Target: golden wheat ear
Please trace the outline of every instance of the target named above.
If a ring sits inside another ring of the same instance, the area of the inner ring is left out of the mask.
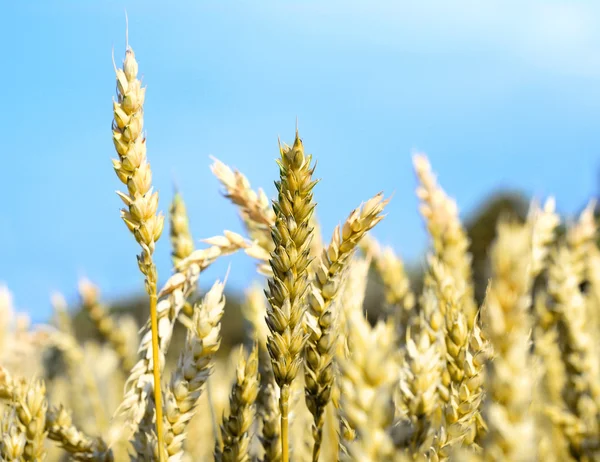
[[[113,103],[114,120],[112,133],[114,145],[119,158],[113,161],[113,167],[118,177],[127,188],[126,192],[117,193],[125,205],[121,212],[121,217],[143,250],[137,258],[139,267],[145,278],[145,287],[150,299],[150,314],[151,318],[154,406],[159,459],[162,462],[164,458],[162,399],[160,384],[160,365],[157,304],[157,270],[153,258],[155,244],[162,233],[164,224],[164,216],[158,213],[158,192],[152,191],[152,172],[146,154],[146,141],[143,131],[143,107],[146,91],[137,77],[138,65],[133,51],[128,45],[122,68],[116,69],[117,91],[117,99]]]
[[[309,335],[305,348],[305,385],[307,406],[314,418],[313,435],[314,439],[313,454],[313,461],[318,461],[323,437],[323,429],[325,418],[325,409],[330,401],[334,383],[334,357],[336,345],[336,314],[331,307],[338,294],[349,263],[358,244],[365,234],[383,219],[382,212],[388,201],[383,199],[383,194],[378,194],[358,208],[351,212],[343,226],[336,227],[331,242],[327,248],[323,250],[317,264],[313,265],[315,276],[310,293],[306,324]]]

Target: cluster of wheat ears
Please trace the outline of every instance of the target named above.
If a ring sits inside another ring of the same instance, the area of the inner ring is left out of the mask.
[[[533,203],[525,224],[501,219],[489,257],[489,285],[482,305],[475,300],[468,239],[453,200],[440,188],[425,156],[414,156],[421,212],[431,239],[422,293],[414,293],[400,258],[367,234],[382,219],[387,200],[379,193],[356,208],[324,244],[315,218],[314,165],[297,134],[292,146],[279,145],[277,196],[271,203],[262,190],[254,191],[244,175],[215,159],[211,168],[242,219],[248,236],[227,231],[195,249],[182,197],[176,193],[169,212],[173,273],[160,289],[153,254],[165,222],[158,210],[158,192],[154,192],[143,127],[144,88],[138,77],[138,66],[133,50],[128,46],[122,68],[116,68],[117,96],[113,104],[112,135],[117,154],[112,166],[123,184],[121,217],[141,248],[137,258],[149,299],[150,315],[138,338],[136,324],[125,316],[115,320],[100,300],[98,289],[89,281],[80,281],[81,303],[106,341],[77,343],[63,297],[53,297],[56,315],[53,325],[30,327],[25,316],[15,314],[8,289],[0,290],[0,399],[2,403],[0,454],[5,461],[63,460],[218,461],[406,461],[410,460],[519,461],[600,461],[600,259],[593,203],[562,233],[557,232],[560,221],[551,198],[542,207]],[[251,328],[246,345],[225,358],[218,356],[224,301],[224,282],[216,281],[197,303],[198,276],[217,259],[240,250],[255,260],[264,288],[259,283],[247,292],[243,313]],[[385,313],[374,325],[367,320],[363,307],[368,269],[377,271],[385,286]],[[185,326],[185,344],[167,378],[165,359],[176,323]],[[61,352],[65,364],[61,373],[44,372],[43,355],[49,350]]]

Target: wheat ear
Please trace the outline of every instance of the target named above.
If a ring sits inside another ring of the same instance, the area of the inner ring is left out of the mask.
[[[347,433],[344,444],[347,454],[342,454],[342,460],[367,461],[390,460],[394,452],[394,445],[389,432],[394,416],[393,393],[397,378],[396,374],[389,373],[398,368],[393,325],[380,322],[373,328],[360,312],[350,313],[346,321],[346,328],[349,356],[340,359],[340,412],[352,431]]]
[[[484,415],[489,430],[483,441],[483,449],[486,460],[537,461],[534,421],[529,409],[532,401],[534,382],[530,349],[530,336],[531,322],[529,312],[531,301],[530,291],[533,280],[532,266],[532,227],[503,222],[498,225],[496,241],[491,250],[492,280],[482,310],[484,326],[495,356],[488,363]]]
[[[50,409],[47,414],[47,427],[49,439],[56,441],[66,451],[72,456],[73,460],[82,461],[107,462],[112,462],[114,459],[112,452],[101,438],[91,438],[79,430],[73,425],[70,413],[62,406],[55,409]]]
[[[308,268],[311,262],[309,255],[312,230],[309,223],[314,207],[312,191],[316,183],[312,178],[311,156],[305,155],[301,140],[296,132],[296,138],[292,147],[280,145],[280,181],[276,182],[278,198],[273,205],[276,217],[272,232],[275,247],[270,260],[273,276],[269,281],[267,323],[271,334],[268,339],[267,347],[271,358],[275,380],[280,389],[282,461],[289,462],[288,421],[290,386],[297,375],[302,361],[301,355],[306,339],[303,329],[302,320],[306,310],[306,298],[309,286],[308,275]]]
[[[166,441],[169,460],[177,460],[183,456],[183,444],[186,436],[185,431],[189,422],[195,414],[197,402],[213,369],[213,357],[220,347],[221,333],[221,319],[224,311],[225,301],[223,294],[224,284],[217,281],[204,297],[201,304],[195,306],[192,326],[188,329],[185,348],[179,357],[177,367],[173,373],[165,397],[166,419]]]
[[[117,100],[113,102],[114,119],[113,126],[113,140],[119,159],[112,162],[118,178],[127,186],[127,193],[117,192],[127,208],[121,210],[121,217],[143,250],[138,257],[138,265],[145,278],[145,287],[150,299],[150,308],[152,339],[153,381],[156,422],[156,431],[159,443],[159,460],[163,461],[162,397],[160,383],[159,344],[157,312],[157,269],[152,257],[156,243],[163,231],[164,221],[162,214],[157,214],[158,204],[158,193],[152,191],[152,173],[146,155],[146,141],[143,132],[143,105],[146,92],[137,76],[138,65],[133,51],[128,45],[122,69],[116,69],[117,83]]]
[[[468,251],[470,243],[465,230],[460,221],[456,203],[445,192],[438,184],[427,157],[422,154],[418,154],[413,157],[414,168],[420,184],[416,192],[421,202],[420,211],[425,221],[432,240],[435,255],[447,266],[455,281],[463,281],[465,290],[464,301],[464,309],[469,327],[473,325],[478,310],[474,299],[471,266],[471,257]]]
[[[338,294],[345,272],[356,247],[363,236],[383,219],[382,212],[389,200],[383,200],[383,195],[379,193],[351,213],[342,227],[336,227],[330,244],[322,253],[318,265],[314,265],[315,275],[309,300],[309,310],[307,314],[307,325],[309,337],[305,347],[305,385],[307,406],[314,418],[313,435],[314,439],[313,454],[313,461],[318,461],[321,448],[325,409],[330,400],[334,377],[334,360],[336,334],[333,330],[335,317],[332,308],[332,304]]]
[[[217,443],[215,457],[216,461],[231,462],[249,462],[250,455],[251,428],[255,419],[256,401],[258,394],[260,380],[258,370],[258,346],[256,343],[246,359],[242,351],[242,354],[237,367],[236,380],[233,386],[230,398],[230,413],[227,418],[223,417],[221,431],[223,446]]]
[[[169,210],[170,235],[172,250],[171,254],[174,267],[177,267],[180,262],[191,254],[194,250],[194,244],[189,225],[189,220],[185,203],[181,194],[176,191]]]

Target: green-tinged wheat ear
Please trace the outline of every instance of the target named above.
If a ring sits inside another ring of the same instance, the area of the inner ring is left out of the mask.
[[[310,220],[314,207],[312,191],[316,183],[312,178],[311,156],[306,155],[301,141],[297,133],[293,147],[280,146],[280,158],[278,162],[280,169],[280,179],[276,184],[279,196],[273,205],[276,218],[272,231],[274,247],[270,260],[273,276],[269,279],[267,323],[270,331],[267,346],[271,359],[275,381],[280,389],[281,430],[282,436],[282,461],[287,462],[289,458],[288,433],[288,421],[290,386],[297,375],[302,361],[302,353],[307,337],[304,332],[302,322],[306,309],[309,280],[308,270],[311,260],[309,256],[312,231]]]
[[[314,418],[313,437],[314,435],[313,461],[318,461],[322,442],[325,409],[330,400],[334,379],[334,357],[336,345],[336,315],[332,308],[332,304],[337,296],[351,258],[361,238],[384,218],[381,214],[388,201],[383,199],[383,194],[378,194],[352,212],[342,227],[336,227],[329,247],[323,250],[318,263],[314,265],[315,275],[309,300],[309,310],[307,314],[307,328],[309,335],[305,348],[305,377],[306,403]]]
[[[258,347],[256,343],[248,356],[244,357],[243,351],[239,361],[235,380],[230,397],[230,411],[228,417],[223,417],[221,428],[222,446],[218,442],[215,451],[215,457],[217,461],[230,462],[246,462],[250,460],[250,445],[252,434],[252,427],[255,421],[256,401],[258,395],[260,380],[258,370]]]

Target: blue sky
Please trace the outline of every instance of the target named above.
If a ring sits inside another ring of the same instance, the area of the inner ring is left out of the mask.
[[[169,3],[154,1],[15,1],[0,7],[0,40],[3,45],[2,104],[0,115],[0,149],[2,176],[0,183],[0,278],[14,293],[17,307],[43,321],[50,314],[49,294],[57,289],[74,301],[77,278],[84,275],[98,283],[107,299],[142,290],[142,278],[136,267],[137,246],[119,218],[120,202],[114,192],[120,185],[112,170],[111,108],[114,86],[111,49],[120,63],[125,49],[125,8],[129,16],[129,41],[136,52],[147,91],[145,111],[148,151],[163,210],[168,208],[175,177],[188,204],[194,236],[199,239],[221,233],[223,229],[242,230],[235,211],[222,197],[209,168],[211,154],[243,171],[255,186],[263,186],[272,196],[277,170],[277,136],[291,143],[297,116],[306,148],[318,158],[316,198],[326,236],[357,204],[381,190],[394,195],[386,217],[374,234],[413,262],[428,245],[417,209],[411,152],[426,151],[445,189],[456,198],[464,217],[495,190],[507,188],[542,197],[555,194],[561,212],[572,217],[596,191],[600,160],[600,4],[562,1],[386,1],[174,1]],[[252,261],[240,256],[216,266],[204,276],[204,284],[224,275],[231,262],[230,286],[238,290],[254,278]],[[168,239],[162,239],[156,250],[162,280],[170,271]]]

